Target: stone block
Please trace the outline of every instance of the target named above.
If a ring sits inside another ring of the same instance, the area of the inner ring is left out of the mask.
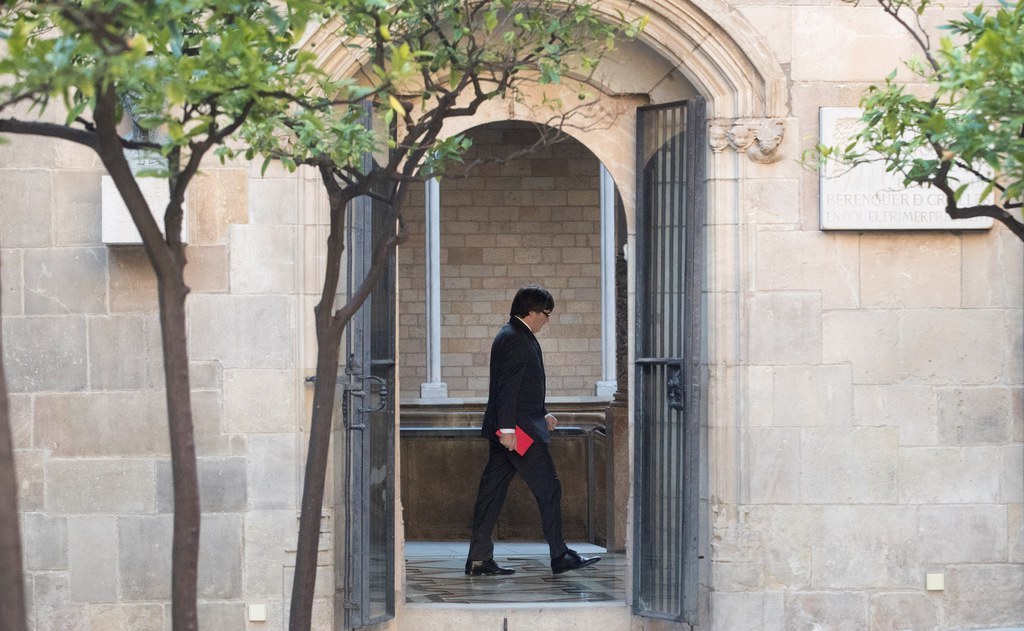
[[[200,535],[200,552],[198,572],[198,591],[200,599],[219,600],[241,599],[242,573],[242,516],[238,514],[203,514]]]
[[[4,362],[10,392],[51,391],[70,391],[85,390],[87,383],[86,339],[86,322],[83,316],[37,316],[33,317],[5,318],[3,322]]]
[[[1013,425],[1012,440],[1014,442],[1024,443],[1024,386],[1014,388],[1011,394],[1012,398],[1011,415]]]
[[[72,174],[62,173],[53,181],[53,202],[54,238],[55,244],[59,246],[72,246],[93,245],[101,242],[101,176],[105,174],[104,170],[86,171],[77,168]]]
[[[66,572],[40,572],[33,577],[31,606],[34,623],[33,631],[90,631],[85,605],[71,601],[69,578]]]
[[[935,389],[930,386],[896,385],[861,385],[854,388],[853,420],[856,426],[891,426],[899,429],[899,445],[904,446],[919,446],[936,445],[938,440],[937,418],[938,414]]]
[[[71,596],[74,601],[95,603],[116,601],[118,584],[117,529],[116,518],[112,516],[101,517],[77,517],[69,518],[70,578]]]
[[[937,388],[938,412],[938,431],[939,443],[943,445],[1001,445],[1009,442],[1013,439],[1014,407],[1014,389],[1003,387],[973,387],[969,388]]]
[[[946,572],[944,608],[946,628],[961,629],[992,628],[996,626],[1018,627],[1024,624],[1024,564],[995,564],[989,565],[974,564],[949,567]]]
[[[774,369],[773,388],[773,409],[774,425],[778,427],[806,427],[847,426],[851,425],[852,395],[852,384],[851,371],[849,365],[826,365],[822,366],[809,366],[778,367]]]
[[[25,312],[31,315],[58,315],[80,313],[100,313],[106,310],[107,299],[106,290],[107,252],[105,248],[58,248],[26,250],[24,256]]]
[[[301,386],[301,375],[293,370],[247,370],[233,369],[224,371],[224,423],[226,431],[240,433],[277,433],[294,431],[297,425],[296,412],[297,389]]]
[[[165,621],[164,606],[157,604],[137,604],[116,603],[112,604],[92,604],[88,606],[88,617],[91,631],[103,630],[165,631]]]
[[[13,448],[17,451],[31,448],[33,444],[33,396],[29,394],[8,394],[9,417],[11,428]]]
[[[17,170],[0,170],[0,207],[4,208],[4,212],[0,215],[0,242],[6,248],[43,248],[51,245],[51,227],[52,223],[51,210],[53,206],[52,176],[49,171],[21,169]],[[11,150],[9,146],[0,151],[0,155],[8,154]],[[24,155],[29,155],[33,151],[27,151]]]
[[[961,283],[948,281],[959,276],[961,268],[961,243],[959,237],[951,234],[934,234],[923,240],[919,233],[894,236],[888,233],[862,235],[860,248],[861,260],[861,306],[868,308],[955,308],[961,305]]]
[[[822,323],[821,302],[818,294],[797,292],[774,292],[755,295],[750,301],[749,312],[749,333],[750,363],[757,365],[819,364],[822,356]]]
[[[166,404],[164,394],[156,391],[137,392],[109,392],[105,393],[40,395],[36,400],[35,423],[35,445],[51,450],[52,455],[62,458],[75,457],[165,455],[169,453]]]
[[[995,447],[930,448],[926,447],[900,448],[899,458],[900,502],[914,504],[988,504],[998,502],[1001,478],[1000,449]]]
[[[173,530],[173,518],[169,515],[123,516],[117,518],[117,536],[120,592],[122,601],[152,601],[169,599],[171,595],[171,565]]]
[[[872,595],[869,604],[869,629],[897,631],[907,629],[911,629],[919,631],[938,631],[938,624],[939,612],[936,602],[924,594],[909,592],[896,592]]]
[[[817,631],[825,628],[831,631],[865,631],[869,629],[867,621],[868,594],[852,591],[840,592],[795,592],[786,594],[785,613],[785,631]]]
[[[1024,505],[1024,450],[1021,443],[1004,445],[1000,448],[1002,477],[1000,496],[1002,502],[1011,505],[1015,504]]]
[[[796,503],[800,501],[800,430],[796,429],[752,429],[748,431],[747,451],[749,462],[749,502],[756,504]]]
[[[197,462],[200,492],[201,509],[203,513],[212,513],[245,511],[247,503],[246,462],[244,458],[199,458]],[[172,469],[170,460],[162,460],[157,465],[157,511],[163,513],[172,513],[174,508]]]
[[[821,522],[811,530],[812,582],[813,588],[843,590],[895,588],[917,585],[920,581],[921,569],[916,510],[902,506],[823,506]]]
[[[1024,250],[1020,246],[1020,240],[1008,230],[996,229],[981,233],[966,233],[962,235],[963,255],[963,278],[967,279],[963,284],[963,306],[969,308],[1019,308],[1024,301]]]
[[[294,551],[297,545],[298,525],[298,514],[294,509],[269,511],[256,510],[245,513],[244,534],[244,592],[247,598],[276,597],[280,596],[285,574],[290,573],[294,565]]]
[[[960,563],[991,563],[1006,562],[1008,525],[1006,507],[998,505],[959,505],[952,506],[921,506],[918,511],[919,524],[918,533],[922,563],[936,565]]]
[[[23,250],[0,249],[0,290],[2,290],[2,306],[2,316],[24,315],[24,306],[23,259]]]
[[[766,582],[769,589],[788,590],[806,590],[811,587],[812,569],[812,535],[822,522],[824,507],[818,506],[777,506],[773,508],[769,528],[769,543],[765,546],[767,578]]]
[[[293,294],[296,288],[296,238],[295,229],[290,226],[232,226],[229,231],[231,247],[230,254],[231,286],[235,294]]]
[[[146,316],[134,315],[130,316],[105,316],[90,318],[88,323],[90,356],[89,368],[91,390],[128,390],[146,388],[150,382],[149,374],[151,349],[148,343],[147,327],[151,324],[158,324]]]
[[[1019,370],[1020,358],[1019,342],[1015,346],[1014,339],[1020,340],[1020,311],[1012,316],[1007,312],[995,310],[922,310],[907,310],[899,319],[900,345],[893,363],[891,355],[885,360],[897,367],[899,379],[918,382],[941,384],[986,385],[1004,382]]]
[[[219,359],[225,368],[288,368],[292,365],[296,327],[293,301],[284,296],[250,296],[196,295],[189,301],[189,319],[190,357],[195,360]]]
[[[108,248],[108,262],[110,311],[115,313],[132,312],[156,313],[158,309],[157,284],[155,275],[143,249],[138,246],[116,246]]]
[[[740,379],[744,380],[743,389],[746,393],[746,406],[749,416],[749,426],[754,427],[771,427],[775,425],[774,410],[774,368],[764,366],[736,367],[723,367],[719,378],[714,367],[709,367],[711,374],[711,381],[717,383],[738,383],[734,380]],[[709,418],[709,423],[715,424],[714,418]],[[729,418],[731,413],[725,413],[724,418]]]
[[[827,429],[805,429],[802,436],[800,469],[802,500],[813,503],[889,503],[897,500],[897,431],[893,428],[875,428]]]
[[[222,418],[222,397],[219,391],[207,390],[209,391],[192,391],[192,401],[194,430],[197,453],[200,457],[209,456],[221,456],[233,453],[230,445],[231,436],[224,433],[221,426]]]
[[[903,68],[895,60],[913,57],[918,51],[914,50],[912,42],[899,28],[898,24],[883,14],[863,10],[843,11],[843,7],[830,6],[826,7],[806,6],[793,16],[793,38],[796,43],[812,41],[822,33],[829,33],[827,46],[794,46],[790,81],[877,82],[892,70]],[[900,76],[907,76],[904,69]]]
[[[1024,504],[1012,505],[1008,507],[1009,558],[1009,562],[1020,564],[1024,563]]]
[[[252,509],[295,509],[298,505],[298,461],[295,444],[300,440],[296,434],[262,434],[248,436],[249,454],[249,504]]]
[[[45,487],[45,471],[46,453],[42,451],[17,450],[15,454],[15,464],[18,481],[18,509],[24,512],[30,511],[43,510],[45,505],[44,491]]]
[[[857,242],[839,235],[816,231],[762,230],[757,235],[756,281],[758,290],[773,291],[815,290],[822,292],[822,304],[824,308],[853,308],[858,306],[860,287],[859,273],[860,267]]]
[[[711,631],[763,631],[769,628],[773,628],[766,619],[766,612],[765,599],[772,597],[762,592],[725,592],[716,590],[711,593],[711,604],[710,627]]]
[[[278,178],[270,178],[250,177],[248,182],[249,192],[249,209],[254,224],[278,224],[293,225],[298,222],[299,212],[299,207],[302,201],[300,194],[300,179],[295,175],[290,174],[286,177]]]
[[[67,520],[64,516],[56,517],[38,513],[25,513],[23,519],[22,532],[25,570],[53,570],[66,569],[68,565],[68,543]]]
[[[5,143],[0,149],[0,169],[13,171],[17,170],[43,168],[52,168],[56,162],[57,147],[65,143],[60,140],[25,134],[4,134]],[[37,119],[45,119],[45,116],[38,116],[36,112],[19,111],[18,106],[14,106],[14,115],[28,120]],[[9,207],[5,201],[3,207]]]
[[[246,615],[245,602],[199,602],[197,608],[198,621],[200,629],[208,629],[220,631],[246,631]]]
[[[52,513],[89,514],[106,513],[127,514],[152,512],[155,508],[155,478],[154,465],[150,460],[115,458],[111,459],[50,459],[46,465],[46,487],[60,490],[46,495],[46,509]]]
[[[821,362],[827,364],[850,364],[854,384],[865,383],[892,383],[896,381],[897,367],[892,355],[900,351],[900,316],[897,312],[883,311],[842,310],[824,312],[821,323],[822,353]]]
[[[222,245],[212,246],[202,246],[194,245],[186,248],[186,255],[188,262],[184,270],[184,281],[195,292],[226,292],[230,290],[229,262],[228,248]]]
[[[218,361],[211,360],[199,362],[190,362],[190,380],[193,390],[220,390],[223,386],[223,379],[221,367]]]
[[[231,224],[243,224],[248,222],[248,175],[244,169],[213,168],[205,171],[194,180],[189,201],[191,234],[188,243],[203,245],[223,243]]]

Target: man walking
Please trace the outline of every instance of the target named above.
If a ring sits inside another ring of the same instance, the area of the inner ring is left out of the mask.
[[[550,433],[557,425],[557,419],[547,411],[545,404],[545,374],[541,348],[535,335],[548,323],[555,302],[547,290],[536,284],[519,289],[512,303],[509,321],[498,331],[491,348],[489,396],[481,431],[489,446],[489,458],[482,474],[475,504],[469,553],[465,571],[466,575],[506,575],[514,573],[513,569],[501,567],[494,561],[492,533],[505,500],[509,484],[518,472],[533,493],[539,505],[544,536],[549,546],[552,571],[556,574],[581,568],[599,561],[600,557],[584,558],[567,547],[562,535],[561,486],[549,449]],[[526,437],[517,438],[516,425]],[[523,452],[527,440],[533,442]]]

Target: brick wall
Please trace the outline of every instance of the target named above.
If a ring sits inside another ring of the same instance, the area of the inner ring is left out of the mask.
[[[508,309],[517,288],[529,283],[539,283],[551,291],[557,303],[550,323],[539,336],[546,357],[548,396],[590,396],[601,374],[600,325],[599,162],[581,143],[571,140],[542,148],[527,158],[478,166],[468,176],[444,178],[440,185],[441,253],[442,378],[451,397],[486,397],[489,352],[492,337],[508,317]],[[407,202],[410,238],[399,254],[400,311],[399,319],[402,360],[402,397],[419,397],[419,386],[426,380],[424,231],[423,192],[419,187]],[[469,132],[474,144],[467,158],[504,156],[536,141],[537,133],[530,124],[506,123],[481,126]]]

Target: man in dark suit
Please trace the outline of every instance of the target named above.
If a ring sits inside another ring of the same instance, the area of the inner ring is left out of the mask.
[[[547,411],[545,404],[545,374],[541,348],[535,336],[549,320],[554,304],[551,294],[542,287],[531,285],[518,290],[510,310],[510,320],[498,332],[491,349],[489,396],[482,427],[482,435],[488,439],[489,458],[482,474],[474,510],[471,541],[465,572],[470,575],[505,575],[514,573],[513,569],[498,566],[493,559],[493,541],[491,537],[512,479],[518,473],[533,492],[540,509],[543,533],[549,546],[552,571],[557,574],[584,567],[598,561],[600,557],[584,558],[567,547],[562,535],[561,486],[549,449],[550,433],[557,425],[557,419]],[[534,441],[522,456],[517,453],[516,424]]]

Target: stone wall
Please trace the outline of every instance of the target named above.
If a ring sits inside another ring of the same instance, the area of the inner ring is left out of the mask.
[[[592,396],[601,372],[599,161],[580,143],[571,139],[541,148],[529,156],[495,162],[536,142],[537,131],[525,123],[496,123],[473,129],[467,134],[474,143],[465,161],[485,160],[464,177],[446,177],[440,183],[441,251],[441,377],[451,397],[487,397],[490,344],[499,327],[508,320],[509,307],[518,287],[531,283],[541,284],[552,292],[556,306],[550,321],[539,337],[545,356],[548,396]],[[403,398],[419,398],[419,385],[426,380],[424,229],[422,188],[407,201],[406,210],[410,240],[401,248],[399,272],[401,311],[399,317]]]
[[[1000,225],[981,232],[911,231],[824,232],[819,229],[817,173],[802,168],[795,160],[818,136],[818,107],[856,105],[862,91],[915,52],[905,33],[874,4],[822,6],[734,2],[788,77],[791,115],[785,122],[784,160],[761,165],[730,148],[711,155],[710,318],[712,391],[709,414],[712,578],[710,628],[722,631],[766,629],[963,629],[1024,626],[1024,246]],[[943,574],[944,590],[926,590],[926,574]],[[952,8],[927,17],[933,25],[963,9]],[[725,199],[732,191],[740,196],[736,205]]]

